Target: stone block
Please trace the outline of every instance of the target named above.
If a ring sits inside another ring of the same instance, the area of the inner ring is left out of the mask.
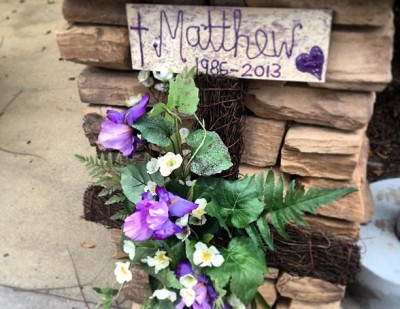
[[[243,163],[261,167],[271,166],[275,166],[279,153],[281,144],[285,133],[286,121],[282,121],[266,119],[250,116],[246,116],[245,125],[243,133],[244,149],[241,161]]]
[[[324,88],[354,90],[375,91],[382,91],[392,79],[391,70],[391,63],[393,52],[393,40],[394,34],[393,21],[393,17],[388,17],[386,26],[381,28],[369,30],[361,31],[357,29],[345,31],[332,31],[331,36],[331,44],[329,50],[327,71],[325,83],[310,83],[311,86]]]
[[[354,242],[358,241],[360,229],[360,224],[355,222],[320,216],[306,215],[304,218],[308,224],[312,231],[321,232],[350,242]]]
[[[344,297],[345,287],[341,285],[337,285],[323,280],[309,277],[299,277],[293,276],[287,273],[283,273],[278,279],[276,287],[280,295],[300,301],[315,303],[326,303],[339,301]]]
[[[303,153],[296,150],[289,149],[288,147],[284,146],[281,155],[281,168],[283,172],[294,175],[307,176],[340,180],[347,180],[351,179],[357,164],[358,159],[358,155],[348,155],[326,154]]]
[[[128,35],[128,29],[125,27],[98,25],[95,26],[68,24],[65,25],[56,32],[56,37],[61,57],[66,60],[89,65],[97,66],[107,68],[120,69],[124,70],[131,69],[130,51]]]
[[[265,87],[257,89],[249,87],[249,94],[245,98],[246,107],[252,111],[257,116],[263,118],[282,120],[293,120],[300,123],[313,124],[337,128],[343,130],[355,130],[363,128],[369,121],[372,115],[375,98],[375,93],[359,92],[337,91],[307,87],[286,85],[282,87]]]
[[[274,305],[277,299],[277,291],[275,283],[275,280],[268,279],[264,281],[264,285],[263,285],[258,288],[258,292],[261,294],[271,308]],[[261,309],[261,307],[256,307],[259,308]]]
[[[326,303],[324,302],[319,303],[311,302],[306,302],[293,299],[282,298],[277,302],[276,309],[340,309],[341,307],[341,302],[339,301]]]
[[[124,72],[93,67],[86,67],[80,74],[77,79],[77,82],[80,98],[82,102],[95,104],[115,106],[125,106],[125,101],[129,99],[129,97],[138,95],[148,93],[149,89],[140,84],[137,78],[138,72],[134,71],[128,72]],[[154,95],[150,95],[150,106],[157,102]],[[156,91],[154,91],[155,95],[160,94]]]
[[[358,190],[328,205],[322,207],[317,210],[318,214],[328,217],[336,218],[356,222],[364,222],[366,217],[365,213],[365,209],[373,209],[373,202],[370,196],[370,192],[366,174],[366,169],[369,147],[367,137],[360,139],[364,141],[359,157],[356,168],[354,171],[351,179],[347,181],[342,181],[323,178],[303,177],[298,178],[297,184],[304,186],[306,190],[312,187],[330,188],[351,187]]]
[[[392,9],[393,0],[380,0],[382,1],[370,0],[357,1],[351,0],[279,0],[211,0],[211,5],[234,6],[244,6],[267,7],[285,8],[316,9],[331,9],[334,11],[333,18],[333,24],[352,25],[361,25],[380,26],[384,24],[389,17]]]
[[[285,146],[290,149],[299,151],[303,153],[337,154],[343,154],[348,155],[355,154],[359,154],[366,128],[365,127],[356,131],[343,131],[335,129],[313,126],[306,126],[298,125],[290,128],[287,133],[285,139]]]
[[[119,25],[123,26],[127,25],[126,8],[126,3],[131,3],[162,4],[196,5],[201,5],[206,4],[206,0],[136,0],[134,1],[124,0],[63,0],[62,12],[65,19],[70,22],[76,22],[87,23],[102,24]]]

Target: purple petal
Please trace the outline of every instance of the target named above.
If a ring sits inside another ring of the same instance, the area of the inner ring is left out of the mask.
[[[176,305],[175,309],[181,309],[185,308],[185,303],[183,299],[181,299],[181,301]]]
[[[107,112],[106,112],[108,120],[109,120],[115,123],[116,124],[123,124],[124,122],[125,116],[125,112],[119,112],[115,110],[107,110]]]
[[[105,120],[102,124],[101,130],[98,137],[98,141],[103,148],[113,149],[118,150],[125,156],[129,156],[133,152],[135,148],[134,143],[132,136],[133,132],[132,128],[124,124],[117,124],[109,120]]]
[[[157,195],[158,195],[160,201],[163,202],[167,203],[169,206],[170,202],[170,193],[165,190],[165,188],[158,186],[156,186],[156,190],[155,190]]]
[[[152,194],[151,194],[150,190],[145,191],[147,192],[142,193],[142,200],[144,200],[148,201],[153,200]]]
[[[207,300],[207,289],[205,285],[201,284],[198,284],[194,287],[195,291],[195,301],[193,304],[193,309],[212,309],[212,308]]]
[[[150,98],[149,94],[145,94],[142,98],[140,102],[129,109],[127,110],[126,115],[126,123],[130,126],[146,112],[146,107],[148,103]]]
[[[147,216],[146,221],[150,229],[155,230],[153,231],[158,230],[162,228],[168,219],[169,218],[168,213],[168,208],[167,204],[162,202],[150,201],[149,215]]]
[[[136,241],[144,241],[148,239],[152,236],[153,232],[148,226],[146,222],[146,217],[145,212],[143,215],[140,211],[128,216],[125,220],[125,222],[123,227],[123,231],[126,236]]]
[[[157,239],[165,239],[169,237],[178,233],[181,233],[183,230],[178,226],[168,219],[160,229],[156,231],[154,231],[154,238]]]
[[[180,262],[177,267],[175,274],[178,279],[188,274],[193,274],[192,265],[189,263],[191,262],[183,261],[185,262]]]
[[[215,290],[213,286],[211,284],[207,284],[206,286],[207,290],[207,293],[209,298],[209,302],[212,303],[218,298],[218,294]]]
[[[170,216],[178,217],[182,217],[198,207],[198,205],[194,203],[176,196],[171,193],[169,193],[170,203],[169,208],[170,206],[169,212]]]

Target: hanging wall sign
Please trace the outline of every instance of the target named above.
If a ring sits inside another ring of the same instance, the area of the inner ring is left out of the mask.
[[[312,10],[294,9],[211,7],[207,6],[190,6],[127,4],[127,12],[133,69],[142,70],[158,70],[163,66],[167,66],[174,72],[179,73],[185,68],[196,67],[198,71],[213,75],[228,75],[242,78],[313,82],[324,82],[327,64],[332,14],[331,10]]]

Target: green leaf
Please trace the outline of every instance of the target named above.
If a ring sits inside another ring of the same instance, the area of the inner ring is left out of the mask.
[[[157,172],[151,175],[147,173],[146,163],[137,163],[134,165],[129,165],[121,169],[121,184],[123,192],[125,195],[131,202],[136,203],[142,199],[141,195],[144,191],[144,187],[146,186],[148,181],[152,181],[156,183],[160,186],[164,186],[164,178]]]
[[[112,216],[111,217],[112,220],[124,220],[128,215],[129,217],[130,213],[128,214],[125,209],[122,209],[117,212]]]
[[[265,215],[261,215],[257,220],[257,226],[260,232],[260,234],[263,239],[268,246],[272,251],[274,250],[273,239],[272,239],[270,230],[269,225],[266,219],[266,217]]]
[[[213,280],[226,282],[226,276],[231,277],[230,284],[230,290],[246,305],[250,303],[255,297],[257,292],[257,288],[264,283],[264,278],[263,274],[267,272],[265,256],[263,251],[257,247],[255,243],[247,238],[235,238],[231,240],[227,249],[221,249],[221,253],[225,259],[224,263],[219,267],[207,268],[206,271]],[[224,285],[219,286],[224,287]]]
[[[271,208],[273,204],[274,193],[275,183],[275,174],[273,170],[271,169],[270,169],[267,175],[267,176],[264,189],[264,201],[269,209],[270,208]]]
[[[206,244],[210,242],[214,237],[214,235],[212,234],[204,234],[202,237],[201,241],[204,243],[206,243]]]
[[[264,247],[260,236],[258,230],[251,224],[245,228],[246,232],[250,237],[253,242],[259,247],[262,248]],[[264,252],[264,249],[263,250]]]
[[[103,307],[105,309],[109,309],[112,307],[112,303],[114,298],[118,293],[118,290],[110,288],[101,288],[93,287],[93,290],[97,293],[101,295],[102,295],[102,299]]]
[[[171,80],[169,86],[169,91],[167,107],[172,111],[175,107],[181,113],[192,115],[196,113],[199,100],[199,90],[196,86],[194,80],[194,67],[188,72],[186,68],[182,73],[177,75],[174,80]]]
[[[125,195],[124,195],[120,193],[116,193],[118,194],[115,194],[108,199],[105,203],[105,205],[110,205],[112,204],[124,202],[126,198]]]
[[[168,110],[167,106],[164,103],[160,102],[156,104],[155,104],[151,110],[148,114],[150,118],[161,115],[162,114]]]
[[[230,238],[232,236],[228,227],[226,223],[228,217],[227,215],[225,216],[220,212],[220,208],[218,204],[212,201],[208,203],[206,209],[207,209],[207,213],[208,215],[217,219],[220,226],[228,232]]]
[[[141,264],[141,266],[148,274],[162,283],[162,285],[167,287],[168,288],[176,289],[178,290],[182,288],[181,284],[176,277],[174,272],[169,269],[164,269],[160,271],[156,274],[154,270],[155,269],[154,267],[150,267],[146,264]]]
[[[285,230],[285,224],[291,223],[293,222],[299,225],[306,225],[302,217],[306,213],[314,214],[317,208],[331,203],[356,190],[352,188],[336,188],[332,189],[320,188],[311,188],[306,193],[303,186],[297,190],[295,188],[295,182],[292,181],[287,189],[285,197],[283,197],[283,181],[281,176],[274,191],[272,204],[267,205],[267,209],[271,217],[271,223],[280,235],[285,238],[289,238]]]
[[[231,159],[227,148],[222,141],[218,134],[214,132],[200,130],[196,130],[188,135],[186,140],[188,145],[192,148],[192,152],[194,157],[191,161],[190,170],[196,174],[202,176],[210,176],[221,172],[230,168],[232,165]]]
[[[257,220],[257,219],[264,209],[264,204],[258,200],[258,192],[255,179],[254,177],[248,177],[233,181],[229,181],[221,179],[218,183],[214,191],[211,192],[212,200],[219,207],[212,207],[208,208],[207,204],[207,211],[210,215],[218,218],[218,214],[230,222],[235,228],[246,228],[251,223]]]
[[[146,139],[150,143],[157,145],[161,147],[168,147],[171,143],[170,137],[175,133],[175,126],[171,122],[167,121],[164,117],[160,116],[148,117],[150,116],[144,116],[137,120],[133,125],[133,127],[141,132],[142,138]]]

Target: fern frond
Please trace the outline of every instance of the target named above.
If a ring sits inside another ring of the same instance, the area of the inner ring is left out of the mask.
[[[110,197],[105,203],[105,205],[110,205],[112,204],[124,202],[126,200],[126,196],[121,193],[117,193]]]
[[[264,185],[264,192],[265,214],[269,214],[271,219],[271,223],[281,237],[289,238],[285,230],[285,224],[294,223],[305,227],[306,223],[302,217],[307,213],[315,214],[317,208],[331,203],[357,190],[350,188],[336,188],[332,189],[322,188],[311,188],[306,192],[303,186],[296,190],[296,185],[294,179],[289,185],[284,196],[284,185],[282,174],[276,184],[272,170],[270,170]],[[269,233],[266,229],[268,224],[263,224],[262,227],[264,231],[260,231],[263,238],[265,233]],[[269,247],[271,247],[268,241],[270,236],[266,236],[265,240]],[[260,224],[265,222],[260,222]]]
[[[120,167],[124,165],[124,163],[121,155],[119,154],[115,160],[113,160],[112,154],[108,153],[107,157],[102,153],[98,159],[98,157],[75,155],[78,160],[84,164],[88,171],[88,173],[95,181],[96,185],[102,186],[113,189],[110,194],[117,190],[121,188],[120,179],[121,178]]]
[[[129,214],[127,213],[125,209],[121,210],[116,213],[112,216],[111,217],[112,220],[123,220],[127,217],[128,217]]]

